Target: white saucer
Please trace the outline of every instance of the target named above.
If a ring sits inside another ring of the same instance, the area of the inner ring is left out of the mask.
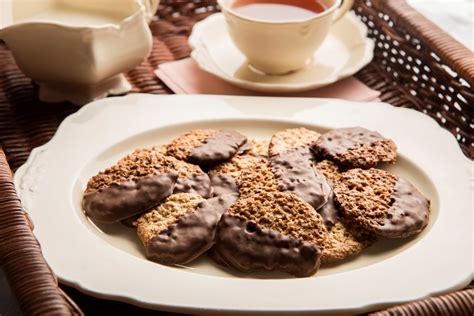
[[[193,49],[191,56],[203,70],[215,75],[228,82],[245,89],[264,92],[279,93],[304,91],[325,86],[355,73],[370,62],[373,57],[374,42],[367,37],[367,27],[350,11],[341,20],[334,24],[323,44],[317,51],[311,61],[301,70],[284,75],[267,75],[255,71],[250,68],[245,56],[240,52],[229,37],[223,13],[215,14],[196,24],[189,39],[189,43]]]

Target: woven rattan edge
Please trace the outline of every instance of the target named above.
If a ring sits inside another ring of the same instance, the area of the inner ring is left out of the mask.
[[[474,59],[473,53],[420,14],[403,0],[354,0],[354,11],[368,27],[368,34],[376,43],[373,61],[366,67],[357,73],[356,77],[372,88],[382,92],[382,100],[396,106],[413,108],[430,116],[455,136],[462,150],[469,159],[474,159],[474,93],[470,82],[472,82],[472,63]]]
[[[32,231],[33,226],[27,214],[22,207],[14,187],[11,171],[2,148],[0,148],[0,263],[5,273],[13,293],[17,299],[21,310],[26,315],[83,315],[78,306],[60,289],[55,275],[46,262],[42,254],[39,244]]]
[[[474,307],[473,303],[474,293],[474,289],[466,289],[464,290],[458,291],[443,295],[434,297],[429,297],[425,299],[401,305],[395,306],[369,314],[371,316],[384,316],[407,315],[446,315],[461,316],[465,315],[468,316],[474,314]]]
[[[408,4],[406,0],[374,0],[372,1],[381,7],[384,11],[394,19],[396,23],[405,27],[421,41],[426,46],[438,56],[449,64],[453,70],[469,83],[470,87],[474,87],[474,53],[434,23],[428,19],[414,8]]]

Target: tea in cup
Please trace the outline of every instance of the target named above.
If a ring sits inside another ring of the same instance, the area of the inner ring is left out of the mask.
[[[225,16],[230,36],[236,46],[247,58],[250,65],[265,74],[283,74],[300,69],[311,60],[315,52],[323,42],[333,23],[341,18],[352,6],[354,0],[219,0],[218,2]]]

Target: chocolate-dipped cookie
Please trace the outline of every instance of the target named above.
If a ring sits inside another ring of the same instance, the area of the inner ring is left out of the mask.
[[[312,144],[319,138],[321,134],[317,132],[302,127],[300,128],[294,128],[283,130],[278,132],[273,135],[270,141],[269,148],[269,155],[272,156],[295,150],[302,147],[308,147]]]
[[[327,180],[333,183],[339,179],[344,171],[336,164],[333,162],[329,160],[324,160],[314,163],[314,168],[319,172],[325,176]]]
[[[170,196],[160,205],[140,217],[136,222],[138,235],[145,248],[147,258],[160,263],[169,264],[182,264],[190,262],[206,251],[213,245],[217,223],[226,209],[236,200],[236,196],[226,195],[205,200],[200,195],[187,193],[178,193]]]
[[[123,158],[111,167],[99,173],[90,179],[86,188],[83,200],[83,209],[90,218],[101,222],[110,223],[125,219],[137,215],[158,204],[165,198],[174,192],[184,192],[197,193],[207,198],[211,195],[210,179],[199,167],[162,154],[162,147],[154,147],[152,148],[140,149]]]
[[[379,235],[391,238],[402,238],[418,233],[428,224],[430,212],[430,201],[425,197],[408,181],[389,172],[374,168],[366,170],[357,168],[345,172],[334,187],[334,194],[336,203],[345,215],[360,226]]]
[[[397,156],[395,143],[392,140],[385,138],[377,132],[368,130],[360,127],[353,127],[349,128],[341,128],[332,130],[320,136],[312,147],[317,157],[321,159],[328,159],[333,161],[343,168],[362,168],[366,169],[375,166],[379,163],[395,163]]]
[[[318,246],[323,244],[327,237],[327,233],[320,215],[315,212],[310,205],[292,193],[272,192],[263,192],[239,200],[230,207],[222,217],[218,225],[213,255],[220,262],[241,271],[248,271],[261,269],[283,271],[299,277],[309,276],[315,273],[319,269],[321,252]]]
[[[168,144],[167,149],[168,154],[178,159],[203,166],[208,166],[229,159],[238,153],[240,149],[247,141],[247,137],[233,130],[192,130],[178,137]]]

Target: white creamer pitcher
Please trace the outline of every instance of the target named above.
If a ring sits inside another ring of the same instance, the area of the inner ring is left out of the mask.
[[[0,37],[12,52],[16,62],[21,70],[39,85],[39,99],[46,102],[68,101],[81,105],[110,94],[124,94],[132,88],[122,73],[140,64],[149,53],[152,45],[152,36],[146,21],[150,16],[149,8],[142,1],[132,0],[17,0],[13,1],[2,1]]]

